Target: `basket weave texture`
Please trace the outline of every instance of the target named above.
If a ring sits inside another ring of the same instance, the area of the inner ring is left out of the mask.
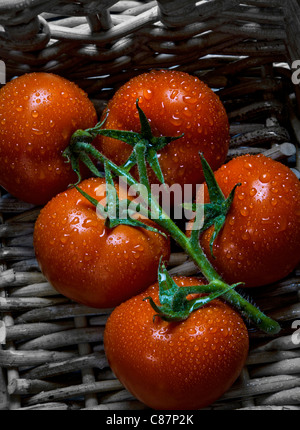
[[[228,158],[244,153],[262,153],[289,165],[299,175],[300,164],[298,150],[300,138],[299,107],[299,88],[293,84],[291,64],[300,58],[300,6],[298,0],[251,0],[242,2],[234,0],[173,1],[55,0],[1,0],[0,5],[0,59],[6,63],[7,79],[32,71],[44,71],[56,73],[76,82],[87,91],[100,116],[108,100],[119,86],[134,76],[152,68],[171,67],[196,75],[217,91],[227,111],[230,122],[231,143]],[[0,409],[100,409],[105,410],[146,408],[125,390],[109,369],[102,343],[104,327],[109,311],[87,308],[58,295],[40,271],[35,258],[32,240],[33,227],[40,208],[19,201],[0,189]],[[300,267],[287,278],[273,285],[249,293],[262,310],[282,324],[282,331],[273,338],[250,327],[250,351],[247,363],[239,379],[227,393],[209,409],[300,409],[300,340],[296,330],[300,324]],[[169,264],[170,274],[193,275],[199,271],[183,252],[173,252]]]

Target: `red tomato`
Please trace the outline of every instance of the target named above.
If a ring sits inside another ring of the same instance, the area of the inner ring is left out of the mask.
[[[248,352],[249,343],[247,329],[240,315],[218,298],[194,312],[183,322],[167,322],[158,317],[153,320],[155,312],[145,298],[151,296],[158,304],[158,284],[154,284],[141,294],[123,303],[112,312],[106,325],[104,336],[105,351],[112,370],[126,388],[139,400],[154,409],[175,410],[185,410],[200,409],[214,402],[230,387],[239,375],[244,365]],[[199,279],[184,277],[175,277],[175,282],[180,286],[201,285]]]
[[[150,123],[154,136],[178,136],[184,133],[184,137],[170,143],[157,153],[166,184],[191,184],[195,185],[204,181],[199,154],[201,151],[214,170],[221,166],[225,160],[228,151],[229,139],[229,124],[225,110],[218,96],[207,86],[197,78],[186,73],[172,70],[153,70],[153,71],[136,76],[118,90],[108,104],[109,115],[103,128],[140,132],[140,125],[136,103],[138,97],[139,105],[144,112]],[[124,142],[107,137],[99,136],[95,141],[95,146],[106,156],[119,165],[125,163],[132,151],[132,147]],[[151,171],[150,179],[153,184],[158,182]]]
[[[217,238],[213,247],[214,260],[209,250],[209,241],[213,231],[212,226],[202,235],[201,243],[207,256],[218,271],[228,283],[244,282],[248,288],[268,284],[279,280],[288,275],[300,262],[300,185],[299,181],[292,171],[283,164],[261,155],[246,155],[235,158],[221,167],[215,174],[216,179],[226,198],[234,185],[240,182],[241,186],[237,187],[234,199],[223,228]],[[206,203],[209,199],[206,191]]]
[[[17,198],[35,204],[44,204],[59,192],[65,190],[70,183],[76,182],[77,177],[64,157],[62,157],[62,153],[69,143],[71,135],[79,128],[86,128],[94,126],[97,121],[97,115],[94,107],[83,90],[73,83],[59,76],[46,73],[31,73],[19,77],[6,84],[0,91],[0,159],[1,163],[0,178],[0,185]]]
[[[34,243],[36,256],[42,271],[51,284],[62,294],[76,301],[92,307],[103,308],[109,308],[115,306],[144,289],[157,279],[158,266],[161,255],[165,261],[169,259],[170,247],[169,240],[161,234],[140,228],[122,225],[110,229],[106,227],[104,219],[98,215],[94,206],[74,188],[55,196],[42,210],[35,225],[34,236]],[[105,204],[105,180],[101,178],[90,178],[81,183],[80,188],[102,204]],[[148,220],[148,224],[155,225]]]

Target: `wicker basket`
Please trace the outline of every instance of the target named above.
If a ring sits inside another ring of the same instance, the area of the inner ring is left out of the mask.
[[[0,59],[5,62],[7,79],[31,71],[47,71],[59,74],[77,82],[90,96],[100,114],[108,100],[120,85],[135,75],[151,68],[172,67],[194,74],[218,91],[229,115],[231,138],[229,157],[246,152],[264,153],[289,165],[299,175],[298,144],[300,140],[300,124],[297,117],[300,107],[299,88],[293,85],[293,61],[300,59],[300,8],[298,0],[246,0],[242,2],[235,0],[160,0],[156,1],[72,0],[2,0],[0,4]],[[1,189],[0,209],[0,409],[62,409],[134,410],[147,408],[125,390],[109,369],[101,341],[108,311],[91,309],[75,303],[57,294],[41,273],[35,259],[32,238],[34,224],[40,208],[20,202]],[[276,284],[249,293],[262,310],[282,324],[282,332],[273,338],[250,327],[251,347],[246,367],[232,388],[209,409],[300,409],[300,340],[296,330],[300,325],[300,305],[299,301],[300,271],[299,267],[287,278]],[[173,251],[169,265],[171,274],[196,274],[197,270],[184,254]]]

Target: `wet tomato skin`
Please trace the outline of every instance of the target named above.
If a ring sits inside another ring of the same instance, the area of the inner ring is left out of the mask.
[[[226,198],[236,183],[241,183],[236,192],[234,200],[223,229],[216,240],[213,249],[215,259],[212,258],[209,249],[209,242],[212,232],[212,227],[202,235],[201,242],[206,254],[217,270],[228,283],[245,282],[245,287],[256,287],[278,281],[288,275],[300,262],[299,244],[300,240],[300,183],[295,174],[286,166],[262,155],[245,155],[232,160],[220,168],[215,174],[217,181]],[[204,200],[209,201],[208,192]]]
[[[135,100],[139,99],[139,104],[149,121],[154,136],[178,136],[184,133],[183,137],[170,143],[158,152],[159,160],[165,180],[168,185],[177,184],[191,184],[195,185],[203,182],[203,174],[199,154],[200,150],[215,171],[225,160],[228,151],[229,139],[229,124],[225,109],[218,96],[205,84],[197,78],[187,73],[172,70],[154,70],[150,72],[141,74],[133,78],[118,90],[108,104],[107,109],[109,113],[104,128],[135,131],[140,132],[140,124]],[[101,136],[94,142],[98,149],[117,164],[124,164],[132,152],[131,146],[118,140]],[[157,183],[155,176],[149,171],[151,183]]]
[[[48,73],[30,73],[21,76],[7,83],[0,91],[0,158],[1,162],[0,179],[0,185],[17,198],[30,203],[41,205],[50,200],[53,196],[67,188],[69,184],[76,182],[77,177],[64,157],[62,157],[62,153],[69,143],[72,134],[79,128],[83,129],[94,126],[97,121],[97,115],[94,107],[86,93],[75,84],[62,77]]]
[[[230,387],[239,375],[244,365],[248,352],[249,342],[247,329],[240,315],[221,300],[215,300],[194,312],[184,322],[168,323],[157,317],[153,320],[155,312],[145,298],[150,296],[159,304],[157,282],[140,294],[123,303],[113,311],[107,322],[104,335],[105,352],[112,370],[126,388],[138,399],[151,408],[163,410],[185,410],[200,409],[214,402]],[[180,286],[200,285],[199,279],[187,277],[174,277],[175,282]]]
[[[108,308],[113,307],[143,290],[156,279],[159,260],[162,254],[164,261],[168,261],[170,250],[170,242],[163,235],[140,228],[122,225],[110,229],[104,226],[104,219],[99,217],[94,206],[85,199],[76,189],[72,188],[54,197],[41,211],[35,225],[34,236],[34,245],[37,259],[44,274],[48,280],[58,292],[75,301],[95,308]],[[105,202],[105,178],[91,178],[82,182],[80,187],[91,196],[101,202]]]

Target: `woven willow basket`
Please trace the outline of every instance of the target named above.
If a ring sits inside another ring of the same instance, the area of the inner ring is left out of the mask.
[[[300,102],[293,62],[300,59],[300,8],[298,0],[202,0],[117,1],[113,0],[0,0],[0,58],[6,64],[6,79],[31,71],[46,71],[56,73],[75,81],[87,91],[99,114],[118,87],[135,75],[152,68],[173,67],[196,75],[217,91],[227,110],[230,122],[231,143],[228,158],[247,152],[262,153],[289,165],[299,175],[298,145],[300,140],[300,124],[298,118]],[[42,409],[62,409],[134,410],[147,408],[125,390],[110,370],[104,353],[102,339],[108,311],[91,309],[75,303],[57,294],[41,273],[35,259],[32,238],[34,223],[41,208],[18,201],[0,189],[0,408],[17,410]],[[248,292],[254,301],[266,313],[281,323],[283,329],[278,336],[270,337],[249,326],[250,350],[245,369],[231,389],[209,409],[300,409],[300,343],[297,329],[300,325],[300,267],[287,278],[273,285]],[[184,254],[174,251],[169,262],[170,274],[196,275],[197,270]]]

